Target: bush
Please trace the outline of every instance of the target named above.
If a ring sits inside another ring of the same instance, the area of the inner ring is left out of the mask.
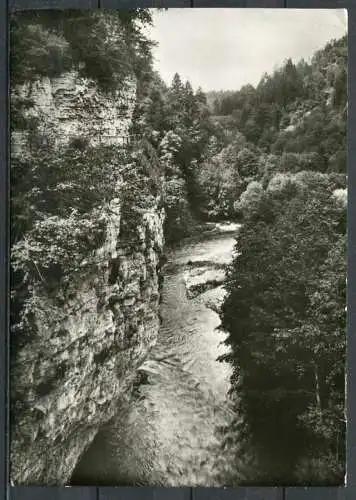
[[[31,21],[27,22],[23,22],[23,15],[19,19],[13,17],[10,33],[10,41],[13,48],[10,67],[12,85],[20,84],[31,81],[41,77],[47,77],[52,78],[60,76],[63,72],[68,71],[73,66],[73,59],[69,42],[60,34],[48,30],[43,26],[39,24],[30,24]]]

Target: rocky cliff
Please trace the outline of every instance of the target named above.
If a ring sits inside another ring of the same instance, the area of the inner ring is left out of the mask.
[[[138,154],[131,145],[128,153],[129,132],[136,101],[136,81],[130,77],[118,93],[108,94],[101,91],[94,81],[72,70],[53,78],[44,77],[15,87],[12,92],[13,102],[26,101],[25,119],[36,120],[36,133],[52,137],[51,147],[59,151],[79,140],[84,147],[110,147],[120,159],[116,165],[115,185],[109,199],[95,208],[95,217],[101,223],[101,237],[93,249],[88,249],[66,274],[65,287],[63,275],[49,290],[47,284],[56,268],[47,266],[36,258],[36,245],[41,244],[49,258],[60,243],[62,226],[74,235],[79,228],[81,219],[76,213],[66,217],[46,218],[55,220],[56,228],[52,246],[50,240],[35,240],[23,232],[19,241],[13,241],[13,257],[15,264],[21,246],[21,256],[27,255],[27,272],[21,271],[22,285],[15,271],[12,286],[22,290],[14,306],[13,318],[20,318],[14,332],[11,350],[11,479],[16,484],[62,484],[68,482],[78,460],[98,431],[117,412],[120,399],[129,389],[138,368],[155,342],[159,325],[159,283],[160,257],[164,243],[163,228],[164,213],[157,190],[141,200],[138,207],[123,208],[123,194],[130,191],[130,179],[134,176],[138,182],[144,182],[133,158]],[[25,155],[29,163],[34,164],[28,149],[28,132],[14,129],[12,133],[12,160],[14,164]],[[86,236],[90,237],[93,211],[87,218]],[[88,190],[97,188],[88,177]]]

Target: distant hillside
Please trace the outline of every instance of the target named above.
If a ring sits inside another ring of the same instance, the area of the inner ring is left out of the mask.
[[[310,63],[304,61],[294,64],[290,59],[271,75],[265,74],[257,86],[247,85],[235,92],[210,92],[207,100],[213,108],[215,122],[225,129],[226,145],[224,149],[216,152],[203,167],[200,173],[209,203],[209,213],[224,216],[233,215],[233,204],[245,189],[249,181],[263,178],[266,182],[274,172],[310,170],[324,172],[346,173],[347,60],[347,36],[340,39],[332,41],[314,55]],[[213,186],[221,185],[218,192]],[[211,138],[212,145],[215,138]]]

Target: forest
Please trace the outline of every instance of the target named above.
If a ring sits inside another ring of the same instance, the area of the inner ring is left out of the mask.
[[[27,154],[12,159],[11,173],[12,207],[11,237],[12,243],[12,354],[31,340],[33,312],[38,305],[31,291],[36,283],[63,302],[70,295],[77,275],[84,272],[94,251],[103,241],[105,230],[101,216],[104,203],[111,198],[118,175],[125,171],[122,189],[122,235],[131,235],[141,210],[158,197],[166,215],[164,233],[167,247],[173,247],[184,238],[197,234],[206,223],[230,220],[241,223],[233,262],[228,267],[225,284],[226,296],[220,311],[221,329],[227,332],[228,353],[220,359],[232,365],[231,394],[236,415],[232,427],[226,430],[225,447],[234,443],[237,476],[230,471],[222,481],[233,486],[244,484],[342,484],[345,471],[345,394],[347,181],[346,150],[347,86],[347,37],[331,41],[308,61],[286,61],[270,75],[264,74],[257,86],[204,93],[176,74],[169,86],[153,68],[152,42],[143,35],[142,25],[152,22],[149,10],[137,9],[126,13],[112,11],[105,19],[92,11],[52,15],[38,14],[38,21],[29,23],[25,13],[12,20],[11,36],[17,48],[11,62],[12,85],[21,85],[42,76],[52,78],[74,67],[97,83],[108,96],[125,87],[125,77],[134,75],[138,83],[129,147],[118,152],[114,146],[89,146],[84,139],[72,141],[60,154],[53,137],[39,126],[39,119],[25,112],[32,104],[14,94],[11,104],[11,128],[27,133]],[[107,44],[108,37],[115,37],[115,43]],[[112,35],[117,22],[121,28]]]

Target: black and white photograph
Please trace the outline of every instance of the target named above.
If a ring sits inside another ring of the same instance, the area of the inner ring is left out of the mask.
[[[10,182],[11,210],[10,245],[10,475],[11,485],[76,486],[232,487],[245,486],[341,486],[345,485],[347,220],[347,106],[348,46],[346,10],[328,9],[137,8],[129,10],[24,10],[10,14]]]

